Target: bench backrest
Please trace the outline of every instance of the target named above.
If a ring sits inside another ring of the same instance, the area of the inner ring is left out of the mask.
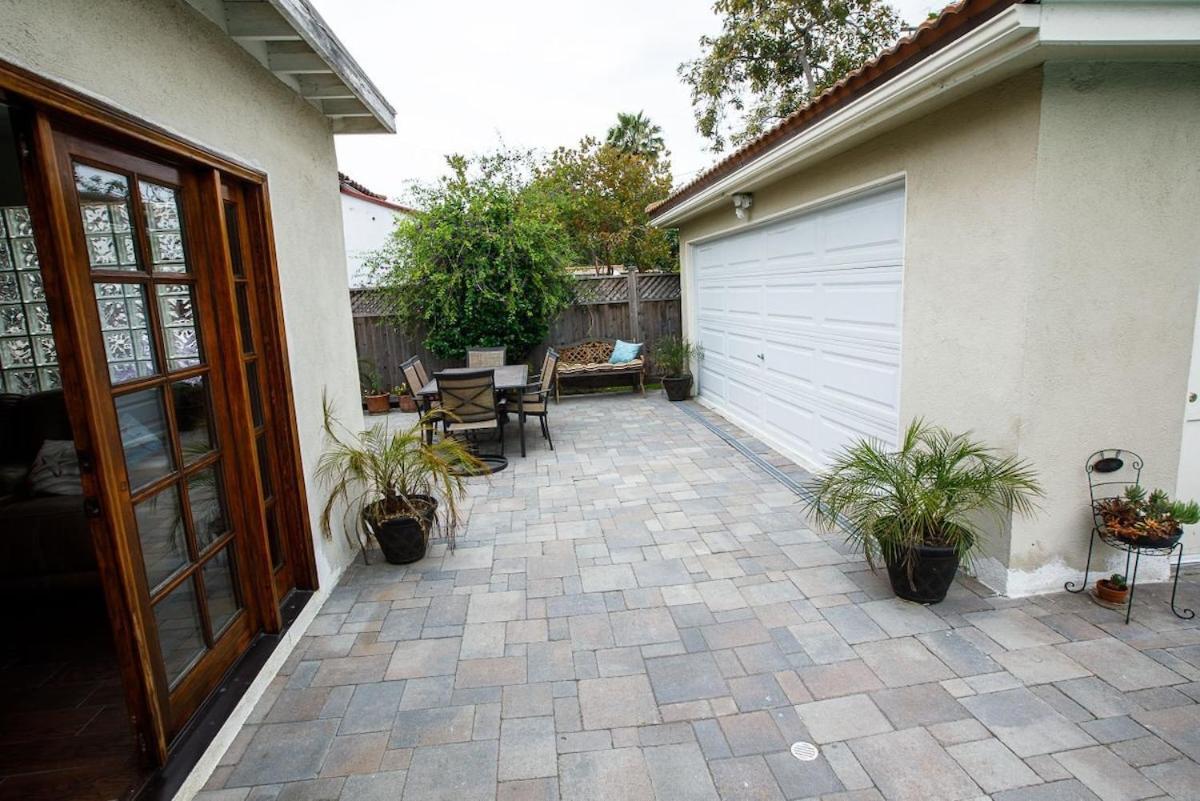
[[[566,364],[587,364],[608,362],[612,355],[616,340],[606,339],[590,339],[558,347],[559,360]]]

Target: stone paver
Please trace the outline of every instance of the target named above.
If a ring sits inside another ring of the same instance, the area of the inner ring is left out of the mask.
[[[1139,584],[1132,625],[1081,594],[1002,599],[964,577],[942,605],[923,607],[901,601],[837,535],[811,531],[800,498],[685,412],[652,393],[645,399],[618,394],[563,401],[551,414],[557,451],[529,431],[529,457],[511,456],[508,470],[470,482],[457,551],[435,540],[425,560],[401,568],[376,559],[351,566],[258,704],[197,801],[376,801],[909,801],[1127,801],[1200,798],[1200,624],[1170,616],[1163,585]],[[730,433],[798,482],[805,473],[728,425]],[[818,759],[801,763],[788,750],[797,739],[818,744]],[[1200,584],[1191,572],[1180,583],[1180,596],[1193,607]]]

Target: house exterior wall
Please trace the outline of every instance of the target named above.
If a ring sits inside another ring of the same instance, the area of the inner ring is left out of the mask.
[[[957,430],[970,430],[993,445],[1015,452],[1019,443],[1020,414],[1012,402],[1020,387],[1024,304],[1021,291],[1032,205],[1041,86],[1040,70],[1028,71],[771,185],[755,189],[750,223],[866,185],[902,175],[906,184],[905,239],[901,382],[901,421],[920,416]],[[692,339],[692,280],[689,241],[740,228],[731,205],[682,224],[680,234],[685,286],[683,320],[686,335]],[[979,565],[993,585],[1004,581],[1009,547],[1006,529],[996,530]]]
[[[1084,463],[1089,452],[1104,447],[1133,448],[1146,459],[1145,484],[1174,488],[1200,270],[1200,160],[1200,66],[1147,63],[1049,63],[979,92],[810,168],[754,190],[752,222],[901,173],[907,186],[901,423],[919,417],[964,432],[1033,462],[1047,493],[1037,517],[999,522],[976,568],[981,579],[1001,592],[1018,595],[1061,589],[1064,581],[1083,576],[1090,524]],[[684,326],[691,337],[690,241],[738,227],[730,206],[685,222],[680,230],[685,278]],[[1164,560],[1147,560],[1150,577],[1166,576]]]
[[[361,421],[349,303],[334,302],[347,292],[336,161],[332,134],[324,117],[250,57],[212,23],[185,4],[166,0],[107,2],[69,0],[41,3],[0,0],[0,54],[10,61],[99,98],[123,110],[267,173],[302,457],[314,533],[320,531],[317,519],[321,490],[312,477],[321,448],[322,392],[326,389],[350,425]],[[339,532],[329,542],[314,534],[321,586],[328,587],[354,554]]]
[[[1035,521],[1014,521],[1009,594],[1052,590],[1082,571],[1087,549],[1088,497],[1083,465],[1088,453],[1102,447],[1128,447],[1145,458],[1144,484],[1173,491],[1177,473],[1200,267],[1200,65],[1051,63],[1045,67],[1039,138],[1033,238],[1028,272],[1026,346],[1021,395],[1012,399],[1021,417],[1020,455],[1038,465],[1048,494]],[[1166,577],[1165,559],[1142,560],[1140,577]],[[1122,556],[1104,548],[1114,568]]]
[[[345,242],[345,247],[349,287],[362,287],[368,285],[370,276],[364,266],[366,256],[385,244],[395,225],[397,214],[393,209],[343,193],[340,196]]]

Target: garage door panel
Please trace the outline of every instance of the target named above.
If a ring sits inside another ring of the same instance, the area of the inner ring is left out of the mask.
[[[816,348],[786,343],[769,339],[764,343],[765,371],[769,380],[789,383],[796,387],[814,387],[814,376],[818,373],[815,362],[819,357]]]
[[[819,228],[816,220],[803,218],[793,222],[783,224],[775,228],[768,228],[762,233],[763,243],[763,255],[768,260],[777,261],[782,259],[804,261],[814,261],[820,248],[819,237]]]
[[[782,396],[772,393],[765,393],[762,398],[764,424],[775,436],[787,442],[791,449],[806,452],[815,450],[812,435],[819,419],[813,408],[802,399],[787,395]]]
[[[832,209],[827,216],[824,228],[824,249],[827,253],[876,250],[883,246],[889,246],[894,251],[899,249],[903,232],[903,196],[880,196],[872,201],[846,204]]]
[[[899,372],[898,355],[882,354],[845,349],[827,351],[823,356],[823,391],[840,396],[843,400],[873,407],[878,411],[893,413],[898,411],[898,378]]]
[[[744,381],[739,377],[730,376],[726,377],[724,399],[741,413],[746,414],[756,420],[760,417],[760,409],[761,387]]]
[[[762,339],[741,333],[730,332],[726,338],[726,350],[725,354],[733,367],[756,373],[760,368],[760,361],[757,356],[762,352]]]
[[[768,440],[818,467],[827,464],[834,453],[855,438],[869,436],[895,443],[898,426],[903,257],[903,188],[892,188],[737,233],[704,245],[704,258],[696,258],[698,340],[705,350],[698,376],[700,395],[711,399],[735,422],[741,421]]]
[[[769,291],[763,293],[763,312],[766,317],[782,322],[790,320],[800,323],[812,323],[819,316],[821,305],[820,297],[821,291],[819,284],[813,279],[805,282],[771,283]]]
[[[883,330],[898,340],[901,325],[902,291],[900,276],[890,280],[831,281],[825,285],[823,296],[824,320],[843,329],[857,328],[876,331]]]

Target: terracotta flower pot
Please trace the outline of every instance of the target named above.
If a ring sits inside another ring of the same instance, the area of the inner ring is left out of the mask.
[[[365,398],[366,409],[369,414],[385,414],[390,410],[389,397],[386,393],[381,395],[366,395]]]
[[[1121,605],[1125,604],[1128,601],[1129,591],[1128,585],[1123,589],[1119,589],[1112,584],[1109,579],[1099,579],[1095,585],[1095,592],[1097,597],[1104,602]]]
[[[398,397],[399,401],[398,405],[401,412],[409,413],[413,413],[417,412],[417,404],[415,398],[407,394],[403,394]]]

